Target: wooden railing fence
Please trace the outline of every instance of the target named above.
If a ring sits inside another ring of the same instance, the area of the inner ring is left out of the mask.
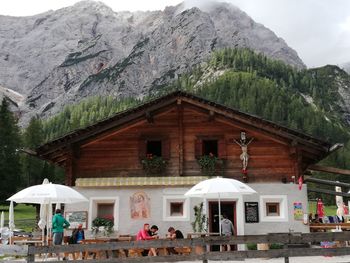
[[[23,256],[27,257],[27,262],[34,262],[34,255],[40,254],[55,253],[93,251],[113,251],[133,249],[146,249],[152,247],[157,248],[180,247],[192,247],[192,252],[187,255],[173,255],[152,257],[148,256],[144,257],[135,257],[113,258],[111,252],[109,258],[96,260],[92,259],[76,260],[66,260],[73,263],[77,262],[81,263],[108,262],[128,262],[132,263],[161,262],[194,261],[221,260],[219,261],[238,260],[242,260],[246,258],[285,258],[285,262],[289,262],[289,257],[312,256],[333,256],[350,255],[350,247],[345,246],[333,248],[298,248],[298,244],[309,244],[314,242],[329,241],[337,241],[341,242],[350,240],[350,232],[341,232],[297,233],[280,233],[264,235],[251,235],[230,237],[208,237],[189,239],[167,240],[163,239],[147,241],[126,241],[91,244],[85,244],[54,246],[0,245],[0,254]],[[207,246],[228,244],[235,245],[252,243],[267,243],[271,244],[276,243],[283,244],[284,248],[280,249],[260,250],[251,250],[223,252],[207,251]],[[57,263],[63,261],[50,261],[51,262]],[[204,249],[198,251],[199,247]]]

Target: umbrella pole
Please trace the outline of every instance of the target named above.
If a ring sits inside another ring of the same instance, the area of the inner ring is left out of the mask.
[[[49,244],[49,239],[51,235],[50,234],[51,227],[50,223],[52,215],[51,213],[52,209],[51,211],[52,204],[53,203],[49,202],[47,212],[48,210],[47,217],[47,234],[46,241],[48,246]]]
[[[221,228],[221,205],[220,192],[218,195],[218,200],[219,210],[218,208],[219,212],[219,235],[221,236],[222,229]]]

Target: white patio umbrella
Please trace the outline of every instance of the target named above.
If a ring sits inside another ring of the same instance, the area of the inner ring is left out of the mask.
[[[59,203],[72,203],[87,202],[88,200],[82,195],[78,192],[72,188],[64,185],[48,183],[43,183],[43,184],[31,186],[22,190],[6,200],[13,201],[19,203],[31,203],[35,204],[48,205],[42,213],[44,217],[44,211],[47,215],[46,221],[47,229],[47,233],[49,236],[49,231],[51,227],[52,208],[52,204]],[[45,225],[42,221],[41,225]]]
[[[11,239],[13,235],[13,232],[15,228],[14,217],[14,208],[13,201],[10,202],[9,213],[9,221],[8,225],[9,223],[10,235],[10,245],[11,243]]]
[[[84,196],[72,188],[64,185],[56,184],[48,183],[50,184],[45,184],[35,185],[22,190],[14,195],[7,199],[9,201],[13,201],[19,203],[27,203],[44,204],[67,203],[75,203],[84,202],[88,201]]]
[[[237,180],[226,178],[217,177],[217,178],[208,179],[200,182],[194,186],[188,191],[184,195],[188,197],[211,198],[218,198],[219,218],[219,232],[221,236],[221,198],[228,198],[237,197],[243,195],[253,194],[257,192],[247,185]]]
[[[4,228],[4,213],[2,210],[0,218],[0,229]]]
[[[345,212],[344,211],[344,207],[343,196],[337,196],[335,197],[336,201],[337,209],[336,215],[337,214],[339,220],[342,220]],[[336,192],[342,192],[342,188],[338,186],[336,186],[335,189]]]
[[[39,227],[42,231],[42,241],[44,245],[45,227],[48,232],[48,220],[49,214],[48,210],[49,204],[40,204],[40,209],[39,220],[38,225]],[[46,178],[45,177],[42,184],[49,184],[49,180]]]
[[[61,203],[56,203],[55,210],[60,209],[61,209]]]

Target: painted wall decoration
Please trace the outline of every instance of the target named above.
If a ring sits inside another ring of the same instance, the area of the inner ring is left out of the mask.
[[[78,227],[79,224],[82,224],[83,228],[83,229],[87,229],[87,218],[88,212],[86,211],[76,211],[72,212],[65,212],[65,216],[66,220],[70,223],[70,225],[69,229],[73,229],[77,227]]]
[[[130,198],[130,206],[131,218],[134,219],[145,219],[150,218],[150,199],[145,192],[135,192]]]
[[[303,220],[303,213],[304,215],[303,211],[302,204],[301,202],[295,202],[293,203],[294,209],[294,219],[297,220]]]

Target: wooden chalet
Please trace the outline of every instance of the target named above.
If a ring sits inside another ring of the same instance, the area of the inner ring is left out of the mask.
[[[63,167],[66,173],[66,184],[75,187],[91,200],[89,204],[66,206],[66,212],[73,213],[78,211],[87,213],[89,229],[94,218],[113,215],[116,230],[120,233],[135,233],[145,221],[160,226],[161,233],[166,231],[168,226],[174,226],[186,232],[192,231],[190,223],[194,220],[193,207],[203,200],[188,200],[182,195],[194,184],[211,176],[216,175],[246,181],[259,194],[224,200],[223,209],[234,222],[238,234],[281,232],[291,230],[307,232],[307,228],[302,222],[302,214],[307,212],[307,201],[306,184],[300,191],[295,183],[308,167],[317,163],[328,155],[334,148],[328,143],[305,134],[263,119],[210,101],[182,91],[176,91],[126,111],[87,127],[72,132],[62,137],[47,143],[36,150],[37,156]],[[205,210],[209,218],[209,231],[217,231],[217,203],[213,200],[204,200]],[[151,156],[161,156],[166,163],[162,171],[153,173],[146,170],[143,161]],[[211,174],[203,170],[197,161],[203,156],[213,155],[220,160]],[[245,151],[247,164],[243,164],[242,155]]]

